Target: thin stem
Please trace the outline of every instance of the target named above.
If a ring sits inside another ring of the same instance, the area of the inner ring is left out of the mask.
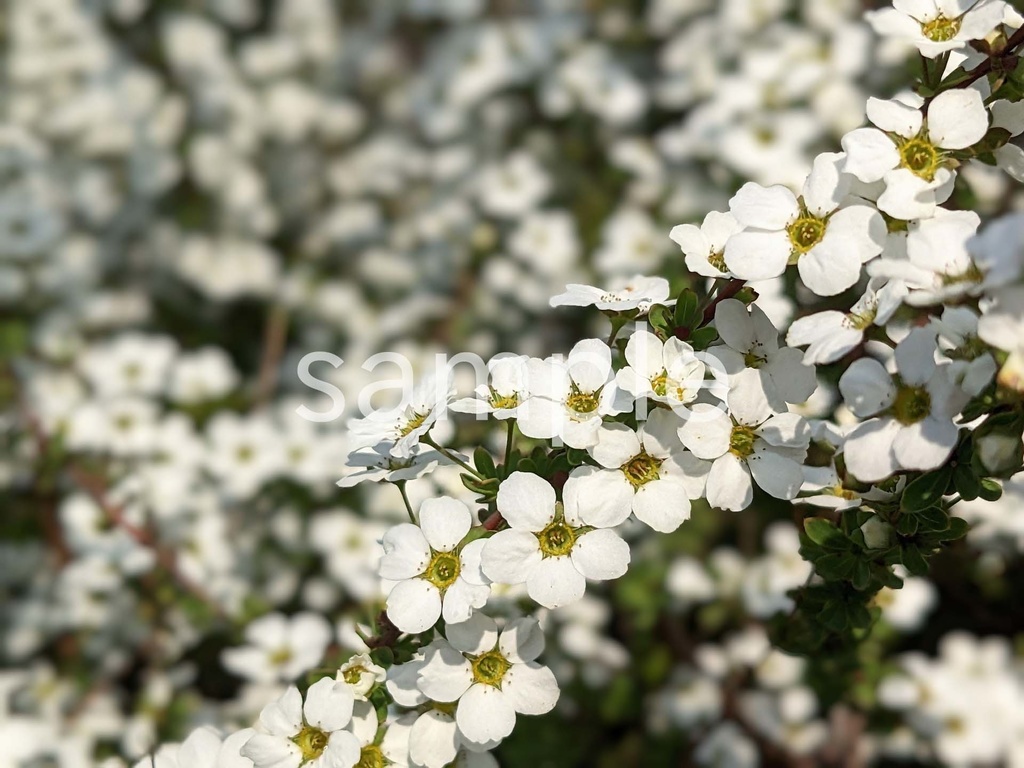
[[[516,423],[514,419],[507,419],[507,436],[504,457],[504,461],[507,463],[512,452],[513,448],[514,438],[516,426]]]
[[[410,520],[414,525],[418,524],[406,490],[407,481],[403,480],[393,483],[398,489],[400,493]]]
[[[990,55],[988,59],[974,69],[967,72],[963,80],[955,80],[947,84],[946,88],[940,88],[941,81],[937,87],[940,92],[954,88],[965,88],[992,71],[996,61],[1005,62],[1017,53],[1015,49],[1024,44],[1024,26],[1015,32],[1008,40],[1004,50],[996,54]]]
[[[483,479],[483,476],[474,468],[448,449],[441,446],[428,435],[424,435],[421,439],[422,442],[430,446],[455,463],[476,477]]]
[[[285,351],[288,334],[289,318],[287,308],[280,303],[271,308],[264,329],[263,345],[257,382],[253,399],[254,405],[258,408],[267,404],[273,395],[278,380],[280,364]]]

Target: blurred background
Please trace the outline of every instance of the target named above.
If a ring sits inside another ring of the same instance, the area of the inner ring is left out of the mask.
[[[246,727],[283,686],[360,650],[353,620],[369,622],[380,607],[375,571],[380,534],[404,514],[396,489],[386,485],[335,486],[347,473],[345,419],[316,425],[296,417],[295,405],[318,402],[295,374],[301,356],[323,349],[347,364],[314,369],[354,401],[375,374],[360,367],[374,352],[401,352],[424,372],[440,352],[549,354],[604,329],[598,314],[547,305],[570,282],[612,286],[637,274],[666,276],[676,292],[691,281],[668,231],[718,208],[746,180],[799,186],[816,152],[837,150],[840,135],[862,124],[864,100],[907,85],[914,61],[906,47],[879,43],[861,15],[875,4],[849,0],[9,0],[0,11],[0,409],[0,767],[128,765],[200,724]],[[1024,765],[1024,694],[1020,656],[1024,485],[1010,485],[1000,503],[969,505],[960,513],[979,523],[966,541],[937,559],[931,577],[887,595],[854,689],[836,688],[826,659],[798,660],[769,650],[763,623],[791,606],[785,592],[807,580],[790,505],[763,500],[740,516],[700,509],[676,535],[636,538],[629,575],[550,617],[548,661],[564,684],[560,707],[543,718],[526,718],[496,754],[504,766],[987,764]],[[1020,193],[1000,171],[978,164],[963,168],[963,204],[991,213],[1023,207]],[[755,286],[780,331],[811,300],[782,279]],[[414,503],[441,492],[471,499],[451,466],[408,486]],[[448,444],[467,449],[491,438],[475,423],[443,426]],[[291,638],[288,660],[259,650],[270,625]],[[825,382],[806,415],[832,415],[835,389]]]

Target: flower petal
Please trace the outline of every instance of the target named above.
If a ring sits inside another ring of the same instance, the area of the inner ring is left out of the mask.
[[[586,578],[599,581],[618,578],[626,572],[630,559],[629,545],[611,529],[598,529],[584,534],[577,539],[571,551],[570,556],[573,566]]]
[[[559,688],[553,673],[546,667],[531,662],[524,664],[515,664],[506,674],[502,682],[502,690],[515,711],[522,714],[533,715],[545,714],[553,709],[559,697]]]
[[[539,563],[542,557],[537,538],[531,532],[513,529],[507,529],[498,532],[487,540],[482,553],[482,571],[492,581],[502,584],[517,584],[525,582],[532,571]]]
[[[472,524],[472,515],[469,509],[463,502],[451,497],[444,496],[425,500],[421,505],[419,512],[419,524],[430,547],[437,551],[449,552],[457,546],[468,532]]]
[[[553,609],[576,602],[583,596],[585,589],[585,580],[583,575],[577,570],[569,556],[555,556],[542,559],[531,571],[527,579],[527,591],[530,597],[542,606]]]
[[[556,498],[555,490],[546,480],[535,474],[516,471],[500,484],[497,495],[497,509],[512,527],[532,531],[540,531],[554,519]]]
[[[440,616],[442,607],[440,593],[437,587],[425,579],[416,577],[398,582],[389,593],[386,603],[387,616],[393,624],[404,632],[417,633],[425,631],[434,625]]]

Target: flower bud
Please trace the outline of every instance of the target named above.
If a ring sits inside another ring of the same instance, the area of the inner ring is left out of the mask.
[[[860,530],[864,538],[865,546],[869,549],[883,549],[888,547],[891,540],[892,526],[877,515],[870,518],[861,525]]]

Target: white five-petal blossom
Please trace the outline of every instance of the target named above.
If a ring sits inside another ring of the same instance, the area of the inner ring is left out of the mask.
[[[681,441],[696,457],[713,462],[707,478],[707,502],[714,507],[737,511],[746,508],[753,500],[752,478],[764,491],[777,498],[790,500],[796,496],[803,481],[801,467],[810,439],[810,428],[801,416],[791,413],[773,414],[756,372],[749,369],[737,375],[728,400],[728,411],[708,404],[696,404],[691,416],[678,431]]]
[[[544,635],[535,618],[523,618],[510,621],[500,633],[494,620],[477,612],[469,621],[446,626],[446,638],[427,647],[424,663],[418,674],[418,687],[429,699],[440,702],[458,702],[454,719],[463,738],[473,744],[492,746],[510,734],[514,728],[517,714],[538,715],[550,711],[557,702],[559,691],[555,678],[550,670],[535,661],[544,649]]]
[[[827,310],[799,318],[792,323],[787,333],[786,343],[794,347],[808,345],[803,357],[804,364],[819,365],[835,362],[858,346],[863,340],[865,330],[872,326],[884,326],[899,307],[907,293],[906,285],[902,281],[873,278],[869,283],[863,296],[846,312]]]
[[[977,90],[969,89],[946,90],[936,96],[922,113],[923,100],[913,94],[886,101],[874,98],[868,100],[867,115],[876,128],[859,128],[845,135],[841,142],[846,155],[842,169],[865,183],[884,181],[885,189],[877,200],[878,209],[897,219],[910,220],[931,217],[938,204],[947,200],[952,191],[955,173],[951,170],[950,152],[968,148],[983,138],[989,127],[989,115]]]
[[[551,307],[566,306],[593,306],[602,311],[623,312],[636,310],[643,315],[653,304],[666,302],[670,295],[670,285],[666,279],[659,277],[648,277],[637,275],[609,290],[582,284],[568,284],[565,292],[554,297],[550,301]]]
[[[390,620],[402,631],[415,633],[427,630],[443,616],[446,622],[465,621],[475,609],[483,606],[490,592],[487,580],[480,571],[480,559],[484,541],[479,539],[462,544],[472,525],[472,512],[460,501],[449,496],[425,500],[419,509],[419,525],[404,523],[390,529],[383,538],[384,555],[381,559],[379,571],[382,578],[396,582],[387,597],[387,613]]]
[[[494,582],[505,584],[526,584],[529,597],[545,607],[555,608],[575,602],[584,595],[586,578],[599,581],[618,578],[626,572],[630,558],[629,547],[615,532],[606,528],[587,530],[579,516],[578,505],[557,503],[554,487],[537,475],[516,471],[500,484],[497,496],[497,508],[510,527],[499,531],[486,541],[482,555],[483,573]]]
[[[756,369],[769,404],[777,411],[786,411],[786,403],[802,403],[812,395],[817,385],[813,366],[804,363],[802,353],[795,348],[778,346],[778,331],[761,309],[755,304],[748,309],[743,303],[735,299],[725,299],[716,306],[715,326],[724,344],[713,347],[708,352],[720,361],[725,369],[731,376],[749,369]]]
[[[965,49],[970,40],[981,40],[1001,25],[1008,5],[1002,0],[894,0],[893,7],[868,12],[865,16],[878,35],[905,40],[913,44],[921,54],[929,58],[934,58],[945,52]]]
[[[620,391],[619,406],[625,409],[630,399],[648,398],[668,405],[682,415],[686,412],[684,406],[694,401],[706,387],[713,387],[714,382],[705,382],[706,368],[689,344],[674,337],[663,342],[650,331],[638,330],[630,336],[625,348],[626,365],[616,373],[616,383]]]
[[[854,362],[841,377],[839,387],[847,406],[860,418],[866,419],[847,436],[843,449],[847,470],[861,482],[877,482],[900,470],[931,470],[944,463],[957,443],[959,431],[953,420],[968,399],[953,383],[950,365],[936,365],[936,341],[934,329],[922,328],[913,331],[897,345],[894,360],[898,378],[894,378],[876,359],[862,358]]]
[[[730,271],[738,277],[747,280],[769,279],[781,275],[788,264],[795,263],[804,284],[817,295],[831,296],[849,288],[859,279],[862,264],[881,254],[885,242],[886,228],[883,218],[874,207],[849,195],[850,178],[840,171],[841,154],[824,153],[817,157],[799,198],[784,186],[764,187],[752,182],[745,184],[730,201],[730,210],[744,230],[730,237],[725,247],[724,260]]]
[[[731,213],[711,211],[706,216],[700,227],[692,224],[676,225],[670,232],[670,238],[679,245],[683,253],[686,266],[693,273],[712,278],[733,277],[725,262],[724,255],[725,246],[730,237],[742,230],[742,226]]]
[[[677,436],[680,419],[667,409],[658,408],[637,431],[621,423],[604,424],[600,430],[597,444],[588,450],[601,467],[583,466],[572,471],[563,491],[566,508],[575,509],[583,523],[600,527],[612,527],[622,523],[632,513],[642,522],[659,532],[671,532],[690,517],[690,500],[701,497],[710,465],[685,451]]]
[[[259,731],[250,737],[241,750],[242,755],[252,760],[255,768],[351,768],[360,760],[361,746],[357,737],[346,729],[351,720],[355,701],[351,691],[346,684],[337,682],[330,678],[322,678],[309,686],[304,703],[297,687],[290,686],[283,695],[263,708],[259,720]]]
[[[528,371],[528,386],[533,395],[520,409],[517,423],[522,433],[529,437],[544,439],[558,438],[571,447],[585,448],[594,443],[603,416],[621,412],[614,382],[610,350],[604,342],[596,339],[584,339],[575,345],[566,359],[553,357],[542,360],[531,360]]]

